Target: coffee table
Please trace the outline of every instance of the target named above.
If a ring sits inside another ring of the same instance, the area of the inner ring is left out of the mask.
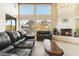
[[[59,47],[58,46],[55,42],[54,40],[44,39],[44,46],[45,52],[49,54],[51,56],[62,56],[64,53],[64,51]]]

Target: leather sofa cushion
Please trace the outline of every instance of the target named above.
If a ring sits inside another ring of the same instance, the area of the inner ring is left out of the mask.
[[[18,31],[18,32],[21,36],[22,37],[26,37],[26,34],[28,34],[24,31]]]
[[[20,31],[16,31],[22,36],[20,37],[23,37],[22,33]]]
[[[5,31],[9,36],[12,44],[13,42],[14,44],[15,40],[11,32],[9,31]]]
[[[15,54],[19,56],[29,56],[31,53],[31,49],[22,49],[16,48],[8,52],[9,53]]]
[[[16,42],[17,41],[22,38],[21,37],[21,36],[17,31],[13,31],[11,32]]]
[[[0,35],[0,50],[1,50],[9,46],[11,43],[9,36],[4,32],[1,32]]]
[[[25,42],[25,38],[23,38],[17,41],[12,44],[14,47],[19,44],[23,42],[24,40]]]
[[[26,31],[20,30],[22,31],[18,31],[21,32],[22,35],[26,35],[28,33]]]
[[[29,40],[25,41],[16,46],[18,48],[32,48],[34,44],[34,41],[27,41]]]
[[[17,41],[21,39],[21,38],[20,34],[16,31],[10,31],[12,32],[7,31],[6,32],[9,36],[11,40],[11,42],[12,44]]]
[[[0,52],[0,56],[18,56],[16,54],[6,53]]]

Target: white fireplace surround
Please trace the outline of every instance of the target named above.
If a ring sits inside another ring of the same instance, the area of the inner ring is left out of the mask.
[[[72,36],[74,36],[75,28],[74,27],[70,25],[65,25],[67,26],[64,25],[62,26],[58,26],[57,28],[59,32],[60,35],[61,33],[61,29],[71,29],[72,31]]]
[[[58,20],[57,28],[59,32],[60,35],[61,33],[61,29],[72,29],[72,36],[74,36],[75,28],[75,18],[71,18],[67,20],[69,21],[67,23],[63,23],[61,18],[61,20]]]

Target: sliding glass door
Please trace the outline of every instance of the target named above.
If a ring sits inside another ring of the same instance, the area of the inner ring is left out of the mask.
[[[6,15],[6,31],[12,31],[16,30],[16,19],[8,15],[7,17]]]

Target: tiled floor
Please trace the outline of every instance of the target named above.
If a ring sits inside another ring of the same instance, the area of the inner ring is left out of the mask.
[[[59,41],[56,41],[57,45],[62,48],[64,52],[64,56],[79,56],[79,45],[75,44],[68,43]]]
[[[43,43],[42,41],[36,41],[33,51],[31,55],[34,56],[47,56],[49,54],[45,53]]]
[[[64,56],[79,56],[79,45],[72,44],[64,42],[58,41],[56,41],[57,45],[61,48],[63,49],[64,53],[63,57]],[[36,40],[35,46],[32,53],[32,56],[48,56],[48,55],[44,50],[43,42],[41,41],[42,42],[37,42]]]

